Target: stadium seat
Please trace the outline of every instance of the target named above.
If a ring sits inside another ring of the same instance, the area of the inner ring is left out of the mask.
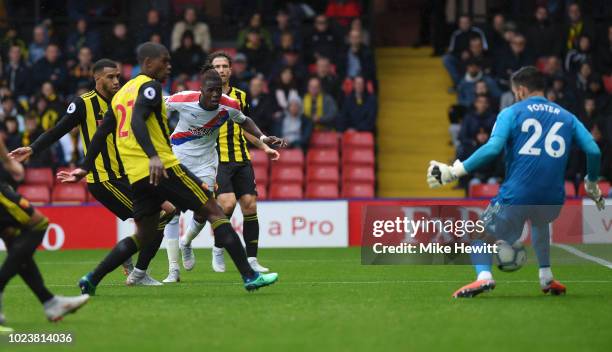
[[[565,181],[565,190],[566,198],[572,198],[576,196],[576,191],[574,183],[570,181]]]
[[[374,148],[374,135],[370,132],[344,132],[342,139],[342,146],[344,151],[348,148]]]
[[[326,148],[337,149],[339,146],[338,133],[334,132],[313,132],[313,133],[310,139],[309,146],[311,148]]]
[[[59,184],[54,187],[52,194],[51,199],[53,203],[81,203],[87,201],[87,193],[85,188],[80,184]]]
[[[45,204],[50,202],[50,192],[48,187],[44,185],[23,185],[19,186],[17,192],[23,197],[33,204],[38,205]]]
[[[307,184],[306,191],[306,198],[311,199],[335,199],[339,197],[338,183],[320,182],[312,182]]]
[[[469,191],[470,197],[477,198],[491,198],[497,195],[499,188],[499,184],[474,184],[476,185],[471,185]]]
[[[87,197],[86,202],[91,203],[99,203],[97,199],[88,191],[87,192]]]
[[[342,198],[373,198],[375,194],[373,184],[369,183],[351,182],[344,182],[342,189]]]
[[[295,166],[303,167],[304,163],[304,154],[302,149],[286,149],[280,151],[280,156],[279,160],[273,162],[274,165]]]
[[[295,183],[301,185],[303,184],[304,175],[302,167],[296,166],[274,165],[272,168],[271,176],[271,180],[274,182]]]
[[[344,182],[351,181],[355,182],[374,183],[375,179],[375,175],[374,168],[370,166],[362,166],[346,165],[343,169],[342,178]]]
[[[612,94],[612,75],[605,75],[607,76],[603,76],[603,80],[604,86],[608,94]]]
[[[602,195],[605,197],[609,196],[611,186],[609,182],[605,181],[599,181],[598,184],[601,190]],[[587,197],[586,192],[584,188],[584,182],[582,182],[579,186],[578,192],[579,196],[583,197]]]
[[[51,168],[26,168],[25,172],[25,176],[24,183],[30,185],[38,184],[43,185],[47,185],[45,186],[50,187],[54,184],[54,179],[53,174]]]
[[[201,86],[201,85],[200,81],[196,80],[188,80],[190,81],[186,81],[185,84],[188,90],[197,91],[199,91]]]
[[[355,149],[351,148],[343,151],[342,155],[342,159],[343,167],[349,164],[354,165],[358,165],[373,166],[375,161],[374,153],[373,149],[361,149],[363,148]]]
[[[294,183],[280,183],[274,183],[270,186],[269,190],[268,199],[273,199],[277,200],[286,199],[303,199],[303,190],[301,185]]]
[[[256,190],[258,194],[257,197],[258,200],[263,200],[267,199],[268,195],[267,194],[267,189],[266,185],[265,185],[258,183],[256,185]]]
[[[338,151],[335,149],[324,148],[318,149],[310,149],[307,154],[307,162],[309,166],[313,164],[324,165],[331,165],[336,166],[339,164],[339,160]]]
[[[321,165],[315,165],[308,166],[307,173],[307,183],[318,182],[323,182],[334,183],[338,184],[339,180],[339,171],[337,166]]]
[[[251,161],[254,167],[257,166],[268,168],[270,162],[268,157],[264,151],[257,149],[253,149],[255,150],[249,150],[250,155],[251,157]]]
[[[269,179],[268,171],[267,167],[261,166],[257,166],[253,166],[256,182],[258,184],[263,184],[261,185],[267,186]]]

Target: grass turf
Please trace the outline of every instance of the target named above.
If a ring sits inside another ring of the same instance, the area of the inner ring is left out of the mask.
[[[393,350],[476,351],[503,350],[608,351],[612,343],[609,327],[612,320],[612,269],[585,262],[557,248],[553,248],[552,258],[568,258],[567,263],[553,267],[556,277],[568,285],[568,295],[560,297],[544,296],[538,288],[536,266],[530,264],[515,273],[494,272],[499,285],[496,290],[473,299],[450,299],[453,290],[474,279],[473,270],[467,266],[360,266],[359,249],[277,249],[261,250],[260,261],[280,273],[280,282],[251,294],[244,291],[235,270],[220,274],[210,271],[210,250],[196,250],[198,263],[193,272],[182,272],[183,282],[159,287],[125,287],[119,269],[108,276],[86,307],[58,324],[47,323],[37,301],[19,278],[12,281],[5,291],[4,306],[9,325],[19,332],[72,332],[75,340],[71,345],[9,345],[6,341],[0,342],[1,351],[101,351],[220,350],[286,351],[290,350],[387,351]],[[107,251],[40,252],[36,256],[46,281],[55,293],[67,295],[78,294],[76,280],[93,267]],[[152,275],[161,281],[166,275],[166,257],[162,250],[152,263]],[[597,246],[597,252],[609,255],[611,247]],[[581,246],[582,250],[589,252],[589,246]]]

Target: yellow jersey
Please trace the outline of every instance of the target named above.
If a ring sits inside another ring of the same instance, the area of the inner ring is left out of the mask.
[[[244,162],[250,160],[250,155],[247,146],[247,144],[241,125],[231,120],[229,120],[220,127],[217,143],[217,151],[219,155],[219,162]],[[226,94],[239,102],[241,111],[248,117],[249,109],[245,92],[234,87],[230,87],[230,91]]]

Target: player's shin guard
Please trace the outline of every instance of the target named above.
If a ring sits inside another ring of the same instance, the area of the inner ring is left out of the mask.
[[[115,246],[111,251],[99,264],[92,273],[90,280],[93,285],[97,285],[107,274],[119,266],[128,258],[138,251],[138,246],[137,241],[133,236],[125,238],[115,245]]]
[[[174,269],[178,270],[179,266],[178,261],[180,253],[179,246],[179,232],[180,228],[179,221],[179,216],[175,216],[166,226],[164,230],[164,236],[166,239],[166,247],[169,265],[170,270]]]
[[[204,222],[200,223],[193,219],[184,237],[183,242],[186,246],[190,246],[192,241],[195,239],[205,226],[206,222]]]
[[[143,271],[146,271],[151,261],[155,256],[160,247],[163,240],[163,228],[158,230],[156,236],[143,247],[140,252],[138,258],[137,262],[135,267]]]
[[[19,273],[25,268],[26,275],[24,279],[30,288],[31,287],[39,299],[47,297],[48,292],[44,286],[39,271],[38,276],[41,280],[37,282],[36,273],[32,273],[32,269],[29,265],[30,261],[33,263],[32,257],[36,249],[43,239],[48,223],[47,219],[45,218],[37,224],[30,228],[22,230],[20,234],[13,238],[9,241],[8,252],[5,260],[0,270],[0,293],[3,292],[9,280]]]
[[[221,243],[219,241],[215,235],[214,240],[214,247],[219,248],[217,249],[222,249],[223,247]],[[232,215],[231,213],[229,214],[225,214],[225,215],[230,222],[231,224],[231,219]]]
[[[257,257],[258,246],[259,232],[259,225],[258,220],[257,213],[253,214],[244,216],[243,231],[243,236],[246,248],[247,257]]]
[[[252,269],[247,260],[246,253],[238,236],[232,227],[228,219],[219,219],[213,222],[212,225],[214,231],[214,235],[220,245],[224,247],[230,255],[234,263],[244,279],[249,279],[254,277],[255,273]]]
[[[471,253],[471,260],[474,266],[477,276],[477,280],[492,280],[491,266],[492,268],[492,255],[483,251],[475,251],[476,253]],[[471,245],[473,247],[477,247],[484,246],[487,244],[482,240],[472,240]],[[483,252],[479,254],[478,252]]]

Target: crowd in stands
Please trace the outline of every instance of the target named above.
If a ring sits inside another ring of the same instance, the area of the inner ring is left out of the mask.
[[[579,4],[569,2],[562,20],[549,16],[549,8],[543,4],[536,6],[532,18],[512,18],[503,13],[495,13],[488,24],[474,24],[469,16],[459,16],[457,28],[451,36],[447,53],[441,57],[454,85],[449,89],[457,94],[457,103],[449,108],[449,117],[451,122],[450,133],[459,159],[463,160],[470,156],[478,147],[487,142],[499,111],[515,102],[509,84],[510,75],[522,66],[533,65],[546,75],[549,83],[545,93],[547,98],[575,114],[590,131],[601,149],[603,158],[601,172],[603,179],[612,180],[612,51],[612,23],[609,18],[605,21],[595,21],[584,15]],[[501,182],[504,175],[504,164],[501,156],[497,163],[463,179],[459,187],[467,188],[473,184]],[[574,145],[570,155],[566,176],[567,180],[578,185],[585,176],[585,156]]]
[[[251,13],[238,33],[233,46],[223,43],[226,51],[232,55],[232,85],[246,91],[252,117],[265,133],[278,135],[287,139],[292,147],[307,149],[313,131],[374,131],[377,109],[375,65],[368,32],[362,24],[363,10],[358,0],[339,1],[331,0],[319,15],[304,5],[277,8],[274,13]],[[93,89],[94,85],[91,69],[94,62],[104,57],[118,61],[124,82],[140,72],[135,56],[135,49],[141,42],[150,41],[166,44],[172,54],[172,78],[164,84],[165,95],[188,89],[199,89],[198,73],[208,54],[219,49],[199,7],[183,6],[180,11],[171,12],[150,8],[140,21],[102,23],[86,13],[69,14],[73,20],[69,30],[62,33],[56,29],[52,19],[40,20],[28,34],[16,22],[2,31],[0,47],[0,130],[9,150],[28,145],[42,133],[55,125],[64,114],[67,104],[74,97]],[[28,165],[34,167],[74,166],[83,155],[79,132],[75,129],[46,153],[30,158]]]

